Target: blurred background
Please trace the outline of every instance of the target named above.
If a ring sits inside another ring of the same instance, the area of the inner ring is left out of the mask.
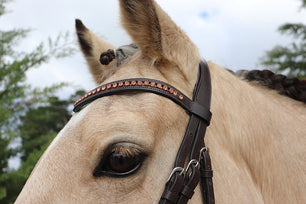
[[[86,91],[96,86],[87,68],[86,62],[78,48],[74,28],[74,22],[76,18],[81,19],[85,25],[106,40],[117,46],[131,43],[131,39],[121,27],[119,13],[119,5],[117,1],[94,0],[90,1],[78,0],[55,0],[51,1],[33,0],[0,0],[0,149],[0,203],[13,203],[38,159],[51,141],[70,118],[73,102]],[[305,0],[166,0],[156,0],[172,18],[190,37],[200,49],[203,58],[210,60],[228,69],[236,71],[242,69],[270,69],[290,75],[305,77],[306,43],[306,23]]]

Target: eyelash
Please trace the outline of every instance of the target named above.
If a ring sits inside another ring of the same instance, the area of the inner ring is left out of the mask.
[[[113,147],[109,153],[105,154],[106,156],[102,158],[99,164],[95,169],[93,175],[96,177],[106,176],[111,177],[126,177],[131,175],[137,172],[140,168],[142,164],[146,157],[146,154],[141,151],[140,148],[134,147],[130,145],[118,145]]]

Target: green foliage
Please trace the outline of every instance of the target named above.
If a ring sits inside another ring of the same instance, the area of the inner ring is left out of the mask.
[[[292,76],[302,77],[302,78],[306,76],[306,43],[302,43],[298,44],[296,43],[292,43],[291,45],[286,47],[282,46],[278,46],[274,47],[270,52],[269,50],[266,54],[268,55],[264,58],[263,64],[272,68],[273,70],[278,71],[288,71],[287,75]]]
[[[60,58],[70,56],[75,50],[71,43],[67,43],[70,37],[68,33],[60,34],[54,39],[49,38],[47,45],[41,43],[35,47],[31,52],[26,52],[16,51],[16,45],[27,36],[30,30],[26,29],[15,29],[7,31],[0,28],[0,203],[13,203],[37,161],[58,132],[67,122],[71,115],[69,107],[73,100],[84,93],[84,91],[78,91],[68,99],[62,100],[55,96],[56,91],[68,85],[63,83],[44,88],[34,88],[30,85],[26,83],[26,72],[32,69],[37,68],[42,64],[47,62],[52,58]],[[19,169],[15,170],[10,168],[7,161],[14,157],[21,158],[21,165]],[[6,13],[5,6],[10,0],[0,0],[0,17]]]
[[[299,23],[286,23],[279,27],[279,32],[284,35],[290,35],[293,37],[293,41],[290,45],[284,46],[279,45],[275,46],[271,51],[266,52],[266,56],[261,59],[261,63],[266,66],[277,72],[287,72],[289,76],[296,76],[302,78],[306,77],[306,25]],[[302,0],[302,8],[306,8],[306,0]]]
[[[305,25],[301,23],[288,23],[279,27],[279,32],[283,34],[293,35],[293,37],[298,38],[300,38],[302,40],[306,40],[306,25]]]
[[[21,147],[23,155],[21,157],[24,162],[29,156],[32,153],[33,149],[40,150],[41,146],[48,144],[52,141],[53,137],[45,137],[45,135],[51,135],[55,134],[61,130],[68,121],[71,116],[70,111],[68,111],[68,106],[73,102],[70,100],[62,100],[52,95],[46,105],[35,107],[36,105],[29,108],[24,116],[20,116],[21,124],[18,128],[20,135],[22,139],[22,145]]]
[[[9,0],[0,0],[0,16],[4,14],[5,12],[5,8],[4,3],[5,3]],[[0,194],[1,194],[1,193],[0,192]]]
[[[1,202],[6,203],[13,203],[33,169],[38,160],[57,134],[64,126],[68,121],[71,116],[71,112],[68,107],[72,104],[76,97],[80,97],[86,92],[82,91],[78,91],[68,99],[62,100],[55,96],[50,96],[47,101],[36,103],[29,105],[25,115],[20,116],[20,123],[17,128],[19,137],[21,138],[21,143],[17,151],[21,153],[21,167],[17,170],[4,174],[8,176],[5,181],[6,183],[6,197],[2,198]]]

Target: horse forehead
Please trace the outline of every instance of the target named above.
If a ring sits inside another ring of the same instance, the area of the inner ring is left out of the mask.
[[[89,105],[87,113],[83,118],[78,119],[81,124],[84,124],[84,129],[103,129],[105,132],[110,131],[130,131],[136,129],[133,127],[140,127],[137,129],[151,129],[155,126],[151,123],[155,115],[159,111],[153,112],[149,110],[154,107],[157,107],[155,103],[145,104],[150,100],[146,100],[145,96],[139,96],[139,94],[134,95],[126,96],[110,96],[96,100]],[[149,106],[152,108],[145,108]]]
[[[160,127],[160,120],[167,118],[167,121],[170,121],[169,117],[175,118],[177,111],[174,103],[164,98],[151,93],[130,93],[122,95],[107,96],[94,101],[78,113],[74,115],[68,127],[73,126],[80,132],[79,128],[86,130],[93,130],[97,129],[105,131],[116,130],[116,131],[121,130],[123,133],[124,129],[129,131],[138,129],[142,130],[153,131]],[[86,136],[86,133],[82,134]]]
[[[161,96],[150,93],[128,93],[128,94],[108,96],[95,100],[74,116],[73,120],[71,121],[76,128],[71,130],[81,137],[84,137],[84,142],[89,135],[99,134],[108,135],[113,135],[118,134],[136,137],[144,134],[148,137],[157,135],[162,133],[168,129],[176,123],[178,118],[182,118],[183,114],[187,114],[180,107],[171,101]]]

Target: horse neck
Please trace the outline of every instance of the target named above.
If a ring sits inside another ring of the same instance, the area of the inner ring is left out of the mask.
[[[301,189],[305,188],[305,174],[303,173],[306,168],[305,163],[305,136],[306,112],[305,105],[294,101],[265,88],[253,85],[238,79],[225,70],[209,62],[210,70],[211,68],[213,94],[212,97],[212,109],[213,117],[211,125],[208,130],[208,145],[212,144],[211,150],[215,146],[218,148],[224,148],[238,166],[248,172],[251,176],[251,180],[258,190],[265,202],[282,203],[286,200],[293,202],[295,198],[297,203],[306,198]],[[221,158],[216,158],[216,162],[228,162]]]

